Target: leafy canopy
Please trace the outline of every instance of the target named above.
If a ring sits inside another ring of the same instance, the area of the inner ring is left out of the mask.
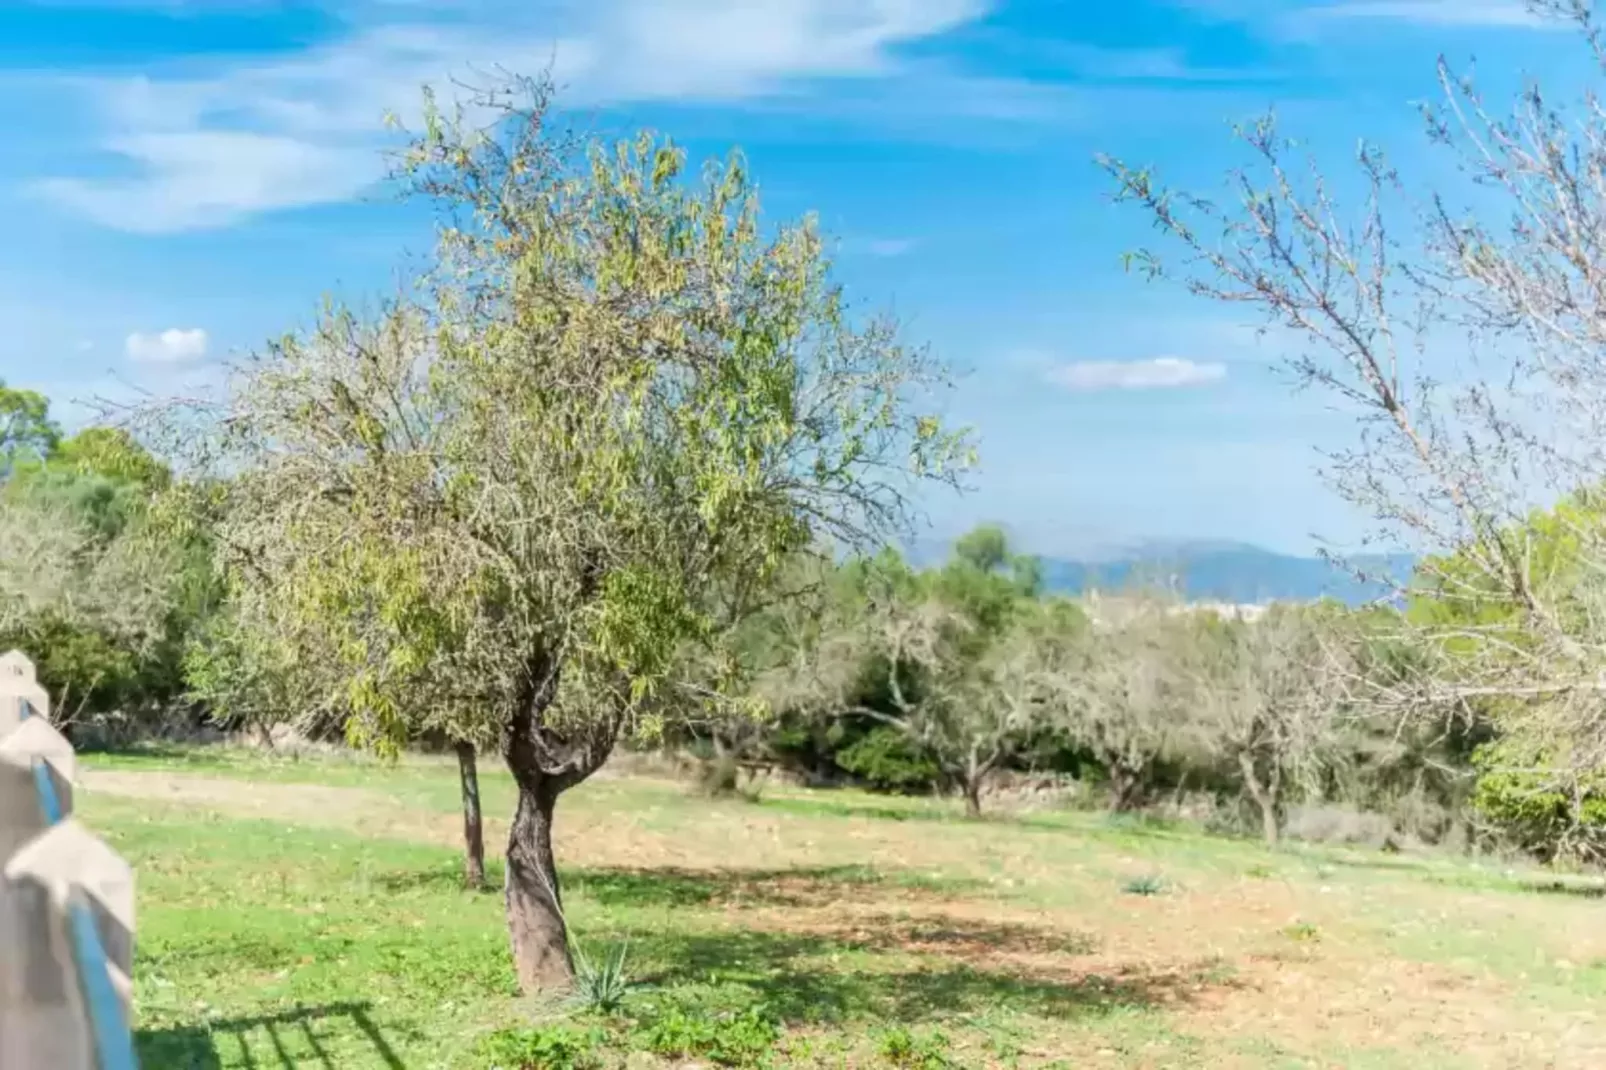
[[[822,539],[852,544],[882,538],[905,522],[914,479],[953,479],[969,455],[967,440],[915,405],[942,381],[940,365],[899,343],[892,325],[849,315],[812,221],[761,228],[756,194],[738,158],[688,181],[680,149],[646,135],[619,145],[578,144],[549,132],[540,91],[523,103],[496,95],[499,122],[480,130],[431,107],[399,174],[443,210],[438,262],[419,301],[398,301],[372,320],[332,310],[313,334],[282,339],[240,372],[217,443],[234,479],[219,539],[244,619],[261,620],[275,642],[330,649],[329,676],[344,690],[357,740],[389,749],[418,730],[425,716],[462,737],[506,739],[545,774],[566,783],[590,773],[626,727],[650,727],[673,697],[686,643],[706,643],[770,590],[787,560]]]

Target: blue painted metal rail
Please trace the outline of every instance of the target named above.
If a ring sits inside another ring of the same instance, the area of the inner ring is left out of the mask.
[[[96,1070],[138,1070],[138,1061],[121,1000],[111,980],[110,961],[105,951],[93,909],[81,889],[73,889],[67,904],[66,931],[77,982],[90,1029]],[[39,810],[47,827],[53,827],[64,819],[64,811],[51,767],[44,758],[34,758],[32,769]],[[39,716],[27,699],[19,703],[22,719]]]

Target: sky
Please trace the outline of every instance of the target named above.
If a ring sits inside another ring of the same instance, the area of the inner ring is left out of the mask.
[[[1232,539],[1292,553],[1355,545],[1369,526],[1317,477],[1318,452],[1353,442],[1354,422],[1280,373],[1278,336],[1257,337],[1254,319],[1124,271],[1122,255],[1154,237],[1140,212],[1114,202],[1098,153],[1146,166],[1183,187],[1211,193],[1245,156],[1231,129],[1271,108],[1324,166],[1343,167],[1361,137],[1379,141],[1413,174],[1435,176],[1445,165],[1425,144],[1414,102],[1435,96],[1435,57],[1472,58],[1497,77],[1550,69],[1574,44],[1506,0],[532,0],[297,0],[0,0],[0,88],[11,105],[0,163],[0,380],[47,392],[64,423],[84,420],[87,399],[198,390],[228,361],[312,320],[326,295],[359,302],[386,293],[431,239],[427,219],[384,189],[385,115],[416,119],[422,89],[495,71],[553,72],[568,121],[608,137],[648,127],[673,137],[696,159],[745,152],[773,219],[816,213],[834,242],[838,273],[855,308],[896,314],[909,341],[928,345],[962,372],[948,415],[975,428],[982,456],[969,493],[929,495],[930,538],[947,538],[980,521],[1002,522],[1029,551],[1071,557],[1117,541]]]

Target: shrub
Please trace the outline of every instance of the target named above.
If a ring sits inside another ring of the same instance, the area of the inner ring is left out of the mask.
[[[1581,778],[1577,784],[1565,784],[1535,773],[1486,771],[1478,779],[1471,804],[1510,844],[1548,863],[1565,858],[1595,863],[1606,857],[1606,778]],[[1496,760],[1492,752],[1483,749],[1475,761],[1487,770]]]
[[[905,734],[892,727],[882,726],[874,729],[836,754],[835,759],[840,767],[862,780],[872,789],[895,793],[917,793],[930,790],[939,783],[941,772],[936,763],[909,740]]]

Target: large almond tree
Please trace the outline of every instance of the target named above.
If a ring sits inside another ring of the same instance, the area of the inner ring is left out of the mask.
[[[849,314],[813,223],[761,223],[755,191],[737,158],[690,181],[679,149],[648,135],[614,146],[553,135],[542,89],[524,84],[448,115],[432,107],[399,164],[402,181],[441,210],[438,254],[421,294],[366,317],[331,311],[313,332],[283,339],[237,370],[224,411],[207,416],[216,463],[233,478],[218,543],[238,601],[266,608],[242,616],[329,637],[354,740],[393,749],[421,730],[420,708],[456,738],[496,742],[518,788],[506,854],[505,907],[517,977],[526,991],[568,984],[573,973],[552,846],[558,798],[596,772],[625,733],[656,731],[669,713],[687,708],[680,673],[688,644],[713,643],[720,626],[768,598],[783,563],[807,546],[880,540],[908,519],[911,491],[921,479],[952,480],[970,449],[926,404],[942,368],[900,342],[891,324]],[[718,701],[704,680],[694,700]]]

